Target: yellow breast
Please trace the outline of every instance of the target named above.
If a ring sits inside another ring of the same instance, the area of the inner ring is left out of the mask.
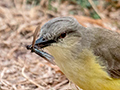
[[[54,56],[56,64],[59,66],[62,71],[66,76],[68,79],[72,81],[77,85],[84,90],[120,90],[120,79],[112,79],[103,68],[105,68],[106,67],[100,66],[99,62],[98,64],[99,59],[89,50],[86,50],[86,49],[81,52],[77,58],[71,55],[71,53],[69,49],[66,49],[62,48],[62,49],[58,47],[52,47],[48,48],[49,52]]]

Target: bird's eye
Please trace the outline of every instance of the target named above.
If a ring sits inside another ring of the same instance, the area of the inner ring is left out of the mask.
[[[59,37],[59,38],[63,38],[66,37],[66,32],[62,33],[61,34]]]

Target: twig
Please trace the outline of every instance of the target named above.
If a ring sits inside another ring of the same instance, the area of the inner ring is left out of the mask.
[[[4,68],[2,72],[1,71],[0,79],[2,83],[6,86],[10,86],[9,85],[13,87],[14,90],[17,90],[16,86],[11,84],[9,81],[3,79],[4,74],[7,69],[8,68]]]
[[[100,13],[94,4],[92,0],[88,0],[91,5],[95,11],[99,16],[102,20],[104,18],[103,15],[100,14]]]
[[[69,80],[65,80],[55,86],[54,88],[55,90],[59,87],[67,83],[68,81]]]
[[[3,78],[4,74],[7,69],[8,68],[4,68],[2,72],[1,71],[0,80],[6,87],[7,85],[2,78]]]
[[[44,90],[45,88],[37,83],[35,82],[26,75],[24,71],[25,71],[25,67],[23,67],[22,70],[22,75],[28,80],[35,85]]]

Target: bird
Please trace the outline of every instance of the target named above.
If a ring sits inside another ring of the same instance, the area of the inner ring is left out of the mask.
[[[108,30],[103,28],[99,28],[93,27],[92,28],[88,27],[84,27],[73,17],[57,17],[45,23],[41,28],[39,38],[35,41],[35,46],[41,48],[41,49],[46,48],[49,52],[49,54],[53,56],[55,60],[55,62],[68,79],[73,82],[79,87],[84,90],[120,90],[120,34],[114,31]]]

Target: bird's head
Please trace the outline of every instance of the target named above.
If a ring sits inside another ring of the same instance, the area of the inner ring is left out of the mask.
[[[79,30],[78,30],[81,26],[77,21],[75,18],[69,17],[57,17],[59,18],[55,18],[47,22],[47,23],[42,26],[40,34],[39,39],[37,39],[35,45],[36,45],[42,48],[44,47],[51,46],[61,46],[59,47],[64,48],[72,46],[80,39],[81,35],[79,32]]]
[[[41,48],[48,47],[46,48],[52,49],[52,52],[53,50],[55,54],[57,50],[58,54],[60,53],[64,53],[63,51],[61,52],[61,50],[69,50],[69,51],[77,45],[77,43],[81,40],[78,40],[82,37],[81,36],[79,29],[85,28],[81,26],[75,18],[69,17],[57,17],[59,18],[55,18],[49,21],[45,24],[42,26],[39,38],[36,41],[35,45]],[[53,52],[52,54],[50,50],[50,52],[54,57]]]

